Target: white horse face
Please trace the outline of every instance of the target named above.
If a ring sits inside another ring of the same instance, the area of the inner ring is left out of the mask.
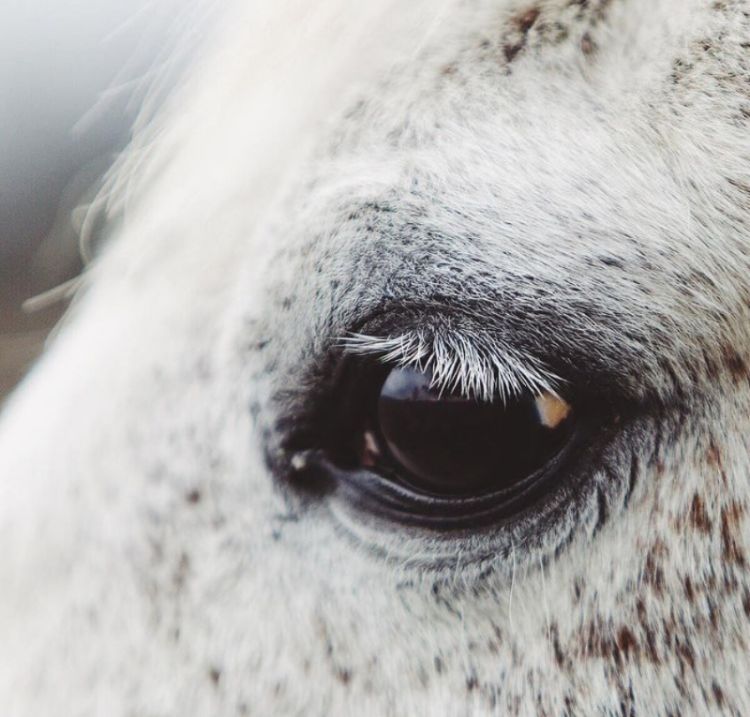
[[[188,110],[176,106],[166,115],[159,159],[124,232],[95,267],[70,322],[6,411],[0,433],[0,634],[2,702],[15,714],[470,714],[672,714],[750,711],[746,655],[750,614],[748,547],[749,272],[748,4],[688,2],[488,2],[446,4],[423,44],[382,81],[372,82],[330,127],[290,182],[236,158],[281,156],[294,124],[254,121],[258,85],[242,31],[187,83]],[[301,108],[337,92],[317,75],[294,85],[299,128],[314,124]],[[321,33],[342,7],[310,17]],[[362,49],[352,41],[336,72]]]

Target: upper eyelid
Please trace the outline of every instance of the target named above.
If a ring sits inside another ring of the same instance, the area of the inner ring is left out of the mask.
[[[606,403],[623,411],[650,412],[682,404],[678,376],[665,378],[664,363],[649,334],[634,336],[610,314],[599,315],[585,305],[567,305],[563,302],[517,302],[512,296],[494,295],[488,289],[480,297],[475,287],[468,296],[446,293],[417,296],[409,295],[408,288],[390,283],[386,299],[361,301],[353,312],[351,307],[330,321],[326,345],[334,357],[342,353],[365,355],[393,364],[432,368],[439,363],[437,386],[445,390],[453,388],[476,397],[494,400],[511,397],[524,388],[535,387],[563,397],[574,387],[578,401]],[[425,365],[430,356],[433,366]]]
[[[477,336],[469,339],[462,333],[450,330],[427,333],[416,329],[385,337],[360,333],[351,333],[341,338],[339,344],[346,354],[377,356],[381,361],[401,366],[411,366],[432,372],[434,385],[441,390],[460,393],[488,401],[499,398],[505,403],[527,390],[537,394],[546,392],[556,395],[564,381],[536,359],[522,355],[487,336]]]

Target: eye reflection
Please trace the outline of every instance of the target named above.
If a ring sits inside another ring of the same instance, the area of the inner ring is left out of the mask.
[[[365,433],[362,464],[369,467],[384,464],[385,468],[397,472],[401,479],[419,489],[434,494],[467,495],[512,489],[542,467],[561,450],[570,436],[574,423],[572,406],[556,395],[547,392],[536,395],[529,391],[507,401],[483,402],[456,394],[441,392],[432,386],[432,374],[412,368],[393,368],[381,387],[374,418],[375,428]]]

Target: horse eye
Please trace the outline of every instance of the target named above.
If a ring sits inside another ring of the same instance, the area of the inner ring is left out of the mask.
[[[512,490],[550,461],[568,443],[575,420],[571,405],[552,393],[535,394],[529,391],[508,400],[481,401],[437,390],[430,373],[412,368],[393,368],[381,386],[371,423],[364,435],[361,463],[397,474],[403,482],[415,489],[439,496],[466,496]]]

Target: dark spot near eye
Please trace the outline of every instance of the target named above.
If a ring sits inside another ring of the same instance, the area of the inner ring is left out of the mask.
[[[582,53],[586,56],[591,56],[596,50],[596,45],[591,37],[590,33],[587,32],[582,36],[580,45]]]
[[[185,498],[188,503],[192,505],[198,504],[201,500],[202,496],[200,490],[196,489],[187,493]]]
[[[511,39],[503,45],[503,52],[507,63],[511,63],[518,54],[526,45],[528,34],[534,24],[537,20],[540,14],[539,8],[532,8],[520,14],[513,19],[512,24],[514,28]]]
[[[710,444],[706,454],[706,458],[709,464],[714,467],[722,468],[722,462],[721,455],[713,440]]]
[[[723,708],[725,703],[725,698],[723,690],[717,682],[713,680],[712,685],[712,690],[715,702],[719,708]]]
[[[693,649],[689,643],[677,640],[676,651],[678,659],[683,669],[687,666],[691,671],[695,671],[695,654]]]
[[[565,655],[561,646],[559,636],[559,630],[557,624],[553,623],[550,627],[550,634],[555,661],[558,666],[562,669],[569,667],[566,663]]]
[[[208,675],[211,682],[214,686],[218,686],[221,679],[222,674],[220,669],[216,667],[211,667],[209,670]]]
[[[743,603],[742,603],[745,614],[750,619],[750,590],[746,589],[744,593],[743,599]]]
[[[729,506],[722,509],[721,514],[721,529],[722,555],[725,561],[742,566],[746,563],[744,553],[737,541],[736,530],[742,518],[744,512],[744,508],[736,502],[732,502]]]
[[[727,368],[736,382],[747,380],[750,376],[747,365],[743,358],[739,355],[733,347],[724,346],[723,351],[723,355],[724,363]]]
[[[632,631],[627,626],[623,626],[618,631],[616,640],[617,646],[621,653],[623,654],[626,661],[630,659],[631,655],[635,656],[638,648],[638,643]]]
[[[344,685],[349,685],[352,675],[350,671],[346,669],[340,669],[336,671],[336,678]]]
[[[684,592],[688,602],[693,603],[695,600],[695,591],[691,580],[689,577],[685,577],[683,584]]]
[[[503,50],[505,58],[508,63],[512,62],[513,60],[523,47],[523,42],[519,43],[513,44],[508,44],[504,45]]]
[[[655,664],[661,664],[661,660],[660,660],[656,645],[656,637],[653,629],[649,626],[644,627],[644,635],[646,639],[647,656],[650,661]]]
[[[660,540],[656,540],[648,551],[642,573],[643,581],[653,589],[655,593],[660,595],[664,592],[665,580],[662,565],[662,559],[666,554],[667,550],[665,544]]]
[[[695,493],[690,507],[689,518],[690,522],[695,529],[707,535],[711,530],[712,525],[707,513],[704,502],[699,494]]]
[[[524,33],[528,33],[528,32],[537,20],[540,14],[540,9],[535,7],[536,8],[531,8],[516,18],[516,23],[520,32]]]

